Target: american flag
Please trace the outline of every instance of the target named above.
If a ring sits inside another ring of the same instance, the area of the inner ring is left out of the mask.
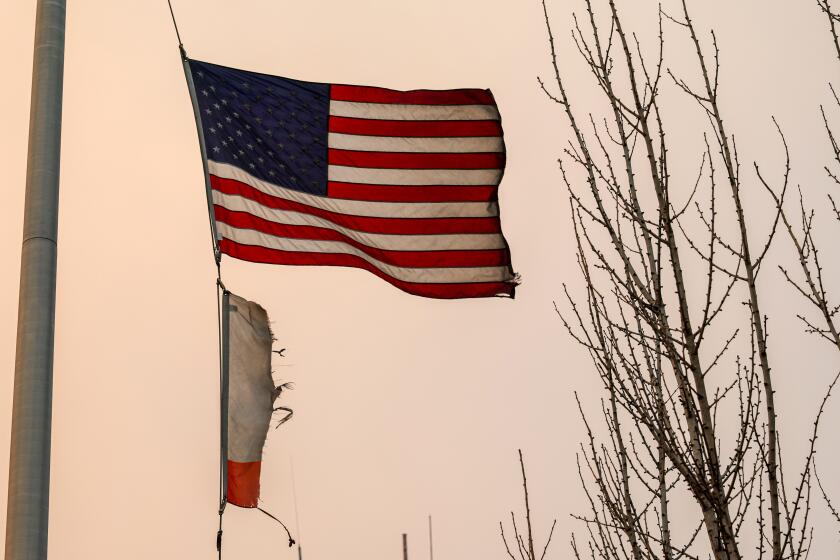
[[[501,230],[497,194],[505,163],[505,151],[499,114],[491,91],[476,89],[399,91],[373,87],[305,82],[190,60],[189,64],[205,145],[216,231],[222,253],[247,261],[293,265],[324,265],[354,267],[367,270],[408,293],[435,298],[513,296],[516,283],[508,246]]]

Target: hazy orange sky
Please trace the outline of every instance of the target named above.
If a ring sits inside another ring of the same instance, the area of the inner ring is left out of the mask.
[[[537,88],[536,75],[551,76],[541,9],[537,0],[371,0],[298,2],[173,0],[185,46],[195,59],[307,80],[413,88],[490,87],[504,119],[509,164],[500,191],[503,226],[523,282],[515,300],[437,301],[410,296],[359,269],[274,267],[224,259],[223,274],[228,288],[265,306],[288,358],[275,362],[279,376],[297,384],[285,402],[296,410],[294,420],[269,436],[264,458],[263,502],[299,536],[306,559],[396,559],[401,555],[400,533],[409,533],[410,558],[427,558],[426,515],[434,518],[435,559],[504,558],[497,523],[521,504],[516,448],[525,450],[538,533],[559,518],[551,558],[567,558],[569,533],[583,528],[568,515],[585,508],[573,457],[582,433],[572,391],[595,409],[601,386],[584,352],[567,337],[551,303],[562,298],[562,283],[580,287],[565,196],[556,162],[568,137],[564,115]],[[50,558],[84,560],[213,557],[217,518],[218,394],[214,272],[195,126],[166,2],[68,1],[65,73],[50,527]],[[812,1],[708,0],[693,3],[699,26],[715,26],[723,53],[724,113],[746,151],[742,158],[778,162],[779,149],[769,118],[775,113],[794,147],[797,182],[819,194],[827,189],[821,166],[828,158],[817,106],[830,100],[826,81],[840,77],[822,17]],[[0,224],[6,259],[0,275],[0,450],[8,450],[35,2],[7,2],[0,24],[0,159],[5,185]],[[764,292],[771,298],[771,336],[797,343],[774,356],[784,449],[794,459],[802,449],[814,406],[840,362],[794,322],[800,304],[774,271],[768,272]],[[225,521],[226,558],[295,558],[278,526],[257,512],[229,508]],[[581,1],[551,1],[561,61],[574,99],[584,111],[594,95],[591,76],[582,68],[567,29]],[[840,403],[835,402],[825,416],[820,465],[830,491],[840,497],[838,426]],[[814,511],[818,535],[811,558],[828,558],[840,550],[835,527],[819,502]],[[631,25],[648,39],[656,23],[654,1],[621,2]],[[0,460],[0,526],[5,526],[7,461]],[[670,61],[679,68],[683,51],[674,49]],[[297,513],[293,504],[292,463],[296,482]],[[701,134],[689,124],[681,134]],[[681,163],[694,168],[694,154]]]

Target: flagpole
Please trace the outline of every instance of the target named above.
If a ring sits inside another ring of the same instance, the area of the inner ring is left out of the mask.
[[[6,560],[43,560],[47,558],[50,464],[52,395],[58,206],[66,0],[38,0],[36,18],[22,250],[9,471],[5,556]]]

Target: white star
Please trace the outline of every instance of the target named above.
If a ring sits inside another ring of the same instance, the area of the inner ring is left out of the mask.
[[[241,137],[243,134],[244,133],[240,130],[238,130],[236,131],[237,135]]]
[[[218,146],[214,146],[213,149],[214,152],[216,153],[220,152],[220,148]]]
[[[218,103],[214,103],[214,105],[213,105],[217,110],[221,108],[221,107]]]
[[[248,149],[253,150],[254,148],[253,144],[249,143],[246,146]]]
[[[212,127],[209,129],[211,133],[215,134],[216,133],[216,129]]]
[[[209,94],[209,92],[205,89],[203,89],[202,92],[204,96],[208,96]]]

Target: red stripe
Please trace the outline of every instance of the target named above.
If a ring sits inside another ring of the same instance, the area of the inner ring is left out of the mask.
[[[260,488],[260,478],[261,462],[239,462],[227,460],[227,502],[245,508],[257,508]]]
[[[369,246],[355,240],[338,231],[322,227],[279,224],[244,212],[231,211],[219,206],[214,206],[216,220],[240,229],[251,229],[278,237],[297,239],[305,239],[343,242],[363,251],[374,258],[385,263],[400,267],[421,268],[472,267],[503,266],[510,264],[508,251],[503,249],[497,250],[404,251],[385,250]]]
[[[328,164],[367,168],[398,169],[500,169],[504,167],[505,158],[503,153],[399,153],[343,150],[330,148],[328,152]]]
[[[475,218],[386,218],[357,216],[328,211],[278,197],[268,195],[246,184],[230,179],[224,179],[211,175],[211,184],[212,188],[226,194],[242,196],[270,208],[301,212],[327,219],[336,224],[360,231],[388,234],[410,234],[414,235],[433,234],[481,233],[499,233],[501,230],[499,217]]]
[[[495,120],[453,121],[407,121],[362,119],[346,117],[329,116],[329,131],[339,133],[374,136],[405,137],[489,137],[502,135],[500,122]]]
[[[240,244],[224,238],[220,243],[220,248],[223,253],[235,258],[253,262],[274,264],[339,266],[365,269],[400,289],[410,294],[433,298],[444,299],[488,297],[499,295],[507,295],[513,297],[515,290],[515,282],[494,282],[443,284],[428,284],[405,282],[393,278],[356,255],[290,252]]]
[[[330,96],[333,100],[374,103],[405,104],[450,105],[479,104],[496,105],[490,90],[473,89],[399,91],[382,88],[346,85],[331,85]]]
[[[328,185],[328,197],[333,198],[373,201],[400,202],[489,202],[497,200],[498,186],[414,186],[392,185],[372,185],[330,181]]]

